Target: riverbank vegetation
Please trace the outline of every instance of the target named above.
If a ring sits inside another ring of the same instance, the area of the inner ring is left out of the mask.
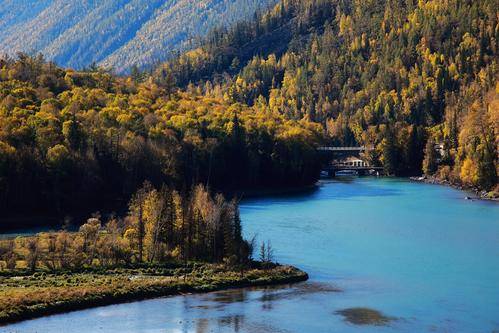
[[[208,264],[204,263],[137,265],[115,268],[88,268],[75,271],[60,270],[54,271],[39,270],[33,274],[22,270],[18,271],[0,272],[0,324],[57,313],[129,301],[187,293],[206,292],[230,288],[292,283],[307,280],[307,274],[293,267],[267,264],[263,267],[258,263],[254,263],[243,271],[220,264]]]
[[[0,241],[1,267],[11,270],[21,267],[33,272],[40,267],[50,271],[63,270],[77,270],[87,267],[129,266],[133,264],[198,261],[216,263],[225,263],[231,266],[247,266],[252,263],[255,246],[255,239],[243,240],[237,200],[226,201],[222,195],[213,196],[201,185],[196,186],[188,195],[182,196],[177,191],[166,188],[156,189],[148,182],[133,195],[129,205],[129,212],[124,218],[112,217],[103,223],[99,214],[95,214],[75,232],[64,230],[56,232],[45,232],[32,236]],[[270,256],[262,256],[263,261],[270,262]]]
[[[196,186],[187,196],[181,196],[177,191],[166,188],[156,189],[149,183],[145,183],[132,198],[129,204],[129,212],[125,218],[111,217],[104,224],[97,213],[75,231],[44,232],[31,236],[0,240],[0,322],[14,321],[52,313],[131,300],[190,292],[209,291],[226,288],[302,281],[308,278],[306,273],[292,267],[273,264],[273,250],[270,242],[262,243],[259,263],[253,260],[255,239],[243,240],[237,200],[226,201],[222,195],[213,196],[201,185]]]

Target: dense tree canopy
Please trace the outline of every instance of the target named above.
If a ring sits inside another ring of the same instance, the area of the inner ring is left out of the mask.
[[[373,163],[383,164],[388,174],[409,175],[421,173],[426,143],[431,136],[435,144],[444,146],[444,158],[439,158],[434,167],[426,169],[432,173],[440,168],[445,176],[490,190],[497,182],[497,122],[493,120],[497,111],[496,99],[497,65],[497,43],[499,32],[496,0],[475,1],[389,0],[357,1],[327,0],[283,0],[272,10],[230,29],[220,29],[213,32],[202,47],[187,53],[162,66],[155,75],[170,73],[179,85],[187,85],[189,81],[208,80],[220,85],[220,89],[233,100],[250,105],[263,105],[289,119],[303,119],[321,124],[333,143],[341,145],[365,145],[377,147],[376,154],[370,157]]]
[[[490,191],[497,186],[499,130],[498,118],[497,49],[499,34],[496,0],[472,1],[403,1],[283,0],[274,7],[232,27],[213,30],[200,46],[161,65],[150,75],[135,68],[129,77],[118,77],[95,67],[80,72],[58,67],[40,57],[31,58],[21,54],[17,59],[6,58],[0,61],[0,206],[3,212],[28,210],[65,213],[83,205],[101,208],[100,201],[126,200],[146,179],[158,186],[163,184],[184,193],[200,183],[222,190],[311,184],[317,179],[319,167],[315,147],[323,139],[334,145],[362,145],[374,147],[365,158],[375,165],[382,165],[388,175],[416,175],[424,173]]]
[[[5,59],[0,61],[0,202],[2,212],[25,211],[39,211],[63,213],[85,206],[101,209],[103,200],[111,205],[116,198],[126,200],[146,179],[157,185],[164,184],[185,192],[198,183],[207,184],[213,189],[230,190],[242,190],[248,188],[310,184],[316,179],[318,171],[314,145],[320,137],[320,127],[310,122],[290,120],[262,105],[247,106],[243,104],[228,101],[222,94],[208,87],[192,89],[187,92],[175,91],[171,85],[151,78],[139,84],[130,77],[119,78],[101,70],[82,72],[61,69],[39,57],[33,58],[20,55],[18,59]]]

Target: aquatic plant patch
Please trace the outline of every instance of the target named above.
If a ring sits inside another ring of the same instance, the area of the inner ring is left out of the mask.
[[[336,313],[343,316],[347,322],[357,325],[368,325],[383,326],[388,325],[391,321],[395,320],[395,318],[387,316],[380,312],[376,310],[371,309],[362,307],[358,307],[354,308],[350,308],[338,311]]]

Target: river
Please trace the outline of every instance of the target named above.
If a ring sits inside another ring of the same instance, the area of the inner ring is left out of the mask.
[[[464,200],[466,193],[448,187],[415,183],[401,179],[354,178],[320,183],[316,190],[309,193],[242,200],[241,213],[246,236],[257,234],[260,239],[271,240],[277,261],[296,265],[311,274],[308,282],[282,287],[234,290],[206,294],[179,296],[108,306],[46,317],[2,327],[0,332],[155,332],[357,332],[499,332],[499,207],[497,203]],[[337,311],[352,307],[365,307],[377,310],[394,319],[387,326],[357,326],[347,322]]]

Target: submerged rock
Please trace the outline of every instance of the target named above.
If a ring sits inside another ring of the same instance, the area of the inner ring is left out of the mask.
[[[387,316],[376,310],[371,309],[367,308],[359,307],[357,308],[350,308],[338,311],[336,313],[341,315],[349,322],[356,325],[370,325],[383,326],[396,319],[395,318]]]

